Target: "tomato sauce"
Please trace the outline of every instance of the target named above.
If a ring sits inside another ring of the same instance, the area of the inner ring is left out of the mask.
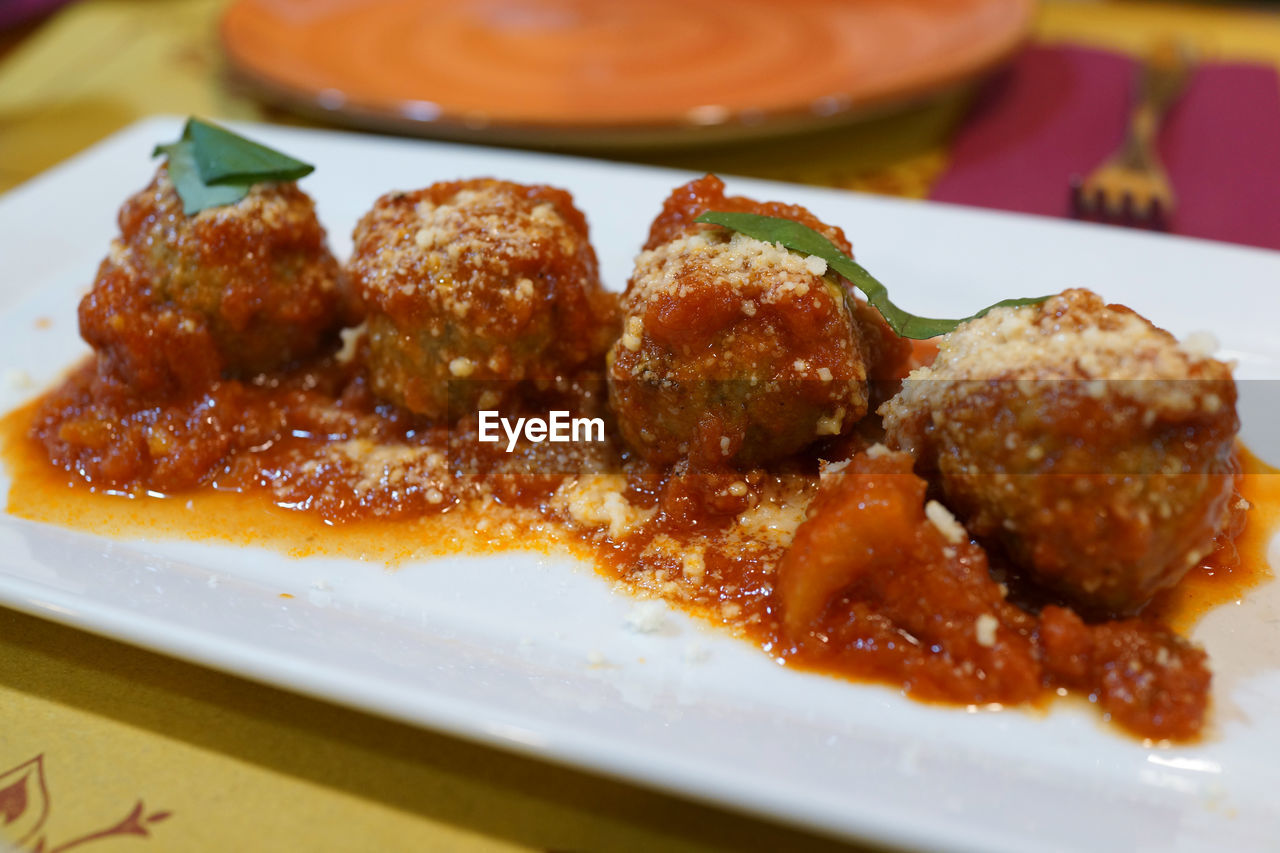
[[[255,381],[221,380],[199,393],[161,400],[135,398],[85,365],[59,387],[3,420],[4,456],[13,475],[8,511],[24,518],[117,536],[178,537],[271,547],[291,556],[334,555],[393,565],[435,554],[537,549],[573,552],[642,596],[656,596],[738,634],[783,663],[848,678],[892,684],[914,698],[965,705],[1038,703],[1064,689],[1087,696],[1122,727],[1146,738],[1188,739],[1199,732],[1209,694],[1202,654],[1162,626],[1186,629],[1202,612],[1268,577],[1264,552],[1280,506],[1275,473],[1248,455],[1239,490],[1255,509],[1248,526],[1138,620],[1087,625],[1062,606],[1032,612],[1008,602],[977,543],[947,544],[922,514],[923,483],[908,472],[864,470],[860,488],[879,488],[890,505],[906,507],[871,524],[886,534],[875,572],[815,604],[817,631],[796,637],[779,605],[780,568],[794,540],[815,555],[851,550],[849,541],[796,534],[814,500],[831,500],[819,468],[873,445],[874,425],[766,469],[694,473],[651,466],[629,455],[610,423],[605,441],[588,445],[521,442],[514,452],[479,441],[474,420],[436,428],[376,399],[356,364],[329,355],[299,369]],[[525,401],[529,413],[561,408],[608,419],[602,384],[584,380]],[[1148,674],[1145,689],[1114,674],[1137,668]],[[68,440],[91,429],[106,430],[96,444]],[[159,429],[172,452],[155,454]],[[950,612],[950,628],[934,617]]]

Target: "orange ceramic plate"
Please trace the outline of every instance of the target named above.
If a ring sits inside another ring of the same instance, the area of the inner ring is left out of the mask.
[[[351,122],[436,136],[552,144],[661,144],[779,132],[838,121],[910,102],[957,85],[1003,61],[1021,43],[1030,26],[1034,0],[610,0],[236,0],[223,18],[222,41],[235,72],[273,100]]]

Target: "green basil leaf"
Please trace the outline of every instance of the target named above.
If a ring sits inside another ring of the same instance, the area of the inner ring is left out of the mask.
[[[184,130],[183,138],[191,141],[200,178],[206,184],[214,185],[297,180],[313,172],[315,167],[280,152],[247,139],[219,126],[191,117]]]
[[[157,146],[152,156],[167,156],[169,177],[183,203],[184,215],[191,216],[207,208],[234,204],[247,196],[251,183],[211,186],[201,181],[190,140],[183,139],[171,144]]]
[[[718,225],[762,241],[781,245],[793,251],[822,258],[830,268],[863,292],[869,303],[879,311],[892,330],[902,338],[925,339],[948,333],[964,322],[981,317],[996,308],[1037,304],[1046,300],[1048,296],[1003,300],[968,317],[959,319],[936,319],[917,316],[897,307],[889,298],[887,288],[860,265],[815,230],[789,219],[746,213],[709,211],[696,218],[696,222]]]
[[[208,208],[233,204],[246,197],[252,185],[263,182],[296,180],[310,173],[315,167],[239,136],[225,129],[193,117],[188,119],[180,139],[172,143],[156,145],[151,156],[165,156],[168,161],[170,178],[183,202],[185,214],[189,216]]]

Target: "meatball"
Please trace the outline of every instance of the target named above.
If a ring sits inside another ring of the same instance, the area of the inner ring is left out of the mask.
[[[555,379],[600,359],[616,332],[616,297],[602,290],[585,219],[565,190],[488,179],[438,183],[416,192],[394,192],[381,197],[354,230],[355,251],[349,266],[356,291],[367,308],[368,361],[373,388],[380,396],[419,414],[438,419],[493,406],[514,391],[518,380]]]
[[[93,288],[79,305],[81,335],[97,350],[101,368],[142,392],[165,392],[199,387],[220,377],[241,377],[273,370],[310,355],[335,339],[347,308],[339,264],[327,248],[325,231],[317,220],[312,199],[293,183],[256,184],[240,202],[187,215],[163,165],[148,186],[125,202],[118,216],[120,231],[100,267]]]
[[[744,211],[793,219],[823,233],[846,252],[852,251],[840,229],[827,226],[802,207],[725,196],[723,182],[711,175],[677,189],[665,204],[638,259],[623,299],[623,333],[607,355],[610,401],[624,439],[643,457],[659,465],[687,458],[701,466],[735,463],[753,465],[793,453],[819,438],[846,433],[869,409],[868,379],[884,360],[903,351],[878,314],[854,298],[822,260],[692,220],[707,210]]]
[[[947,502],[975,535],[999,542],[1015,563],[1039,583],[1078,604],[1105,612],[1134,612],[1157,592],[1172,585],[1213,548],[1215,538],[1229,520],[1234,490],[1235,387],[1228,366],[1189,348],[1126,307],[1107,305],[1092,291],[1069,290],[1038,305],[998,309],[943,336],[935,363],[911,372],[900,393],[881,408],[889,444],[916,454],[918,467],[935,475]]]

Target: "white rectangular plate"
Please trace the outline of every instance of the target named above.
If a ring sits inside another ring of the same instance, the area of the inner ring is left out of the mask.
[[[633,633],[625,627],[632,603],[591,570],[571,560],[525,555],[431,560],[388,571],[367,563],[328,559],[292,560],[268,551],[176,542],[126,542],[100,538],[0,517],[0,602],[15,608],[262,681],[508,749],[587,768],[839,835],[904,845],[957,850],[1166,850],[1271,848],[1280,836],[1280,587],[1270,582],[1211,614],[1194,632],[1215,665],[1213,727],[1204,743],[1151,748],[1106,728],[1092,709],[1062,704],[1047,713],[970,711],[917,704],[891,690],[786,670],[753,648],[670,612],[660,633]],[[1103,227],[742,179],[728,182],[731,192],[804,204],[852,236],[861,261],[890,285],[899,304],[938,316],[959,315],[1001,298],[1086,286],[1134,307],[1179,335],[1206,328],[1219,336],[1241,379],[1280,379],[1280,348],[1272,324],[1280,313],[1280,254]],[[74,310],[115,230],[115,210],[150,177],[152,144],[177,137],[178,119],[142,121],[0,199],[0,370],[25,370],[44,388],[87,352],[76,333]],[[483,174],[566,187],[587,214],[608,286],[620,288],[664,196],[691,175],[657,169],[529,153],[248,125],[243,131],[319,166],[303,185],[315,197],[338,256],[347,255],[354,222],[380,193]],[[1246,438],[1272,462],[1280,461],[1263,382],[1244,382]],[[34,392],[3,389],[0,403],[6,410]],[[52,329],[37,329],[38,317],[54,318]]]

